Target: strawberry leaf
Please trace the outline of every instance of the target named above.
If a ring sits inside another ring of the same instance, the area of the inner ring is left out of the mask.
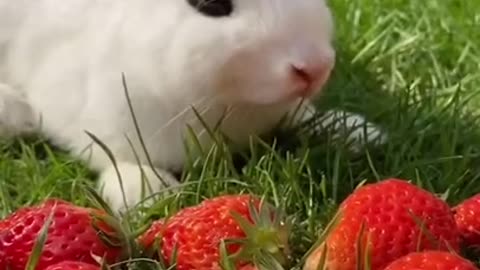
[[[284,268],[270,253],[260,252],[262,253],[258,254],[254,261],[256,266],[260,270],[284,270]]]
[[[222,270],[234,270],[236,269],[235,265],[229,256],[226,246],[226,245],[225,241],[221,241],[219,250],[220,258],[220,265]]]
[[[268,254],[282,265],[286,264],[289,250],[288,243],[290,224],[288,219],[284,219],[284,213],[278,209],[275,209],[268,204],[262,201],[260,202],[259,211],[255,206],[254,202],[250,201],[248,205],[249,212],[252,222],[245,217],[235,211],[231,211],[232,216],[246,236],[244,239],[229,239],[231,243],[240,243],[242,248],[237,253],[232,256],[233,259],[251,262],[258,256],[263,256],[260,254]]]

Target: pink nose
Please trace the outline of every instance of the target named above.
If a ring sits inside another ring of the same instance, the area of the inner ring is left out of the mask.
[[[291,64],[291,76],[295,84],[296,92],[301,96],[309,96],[317,87],[321,87],[327,80],[330,75],[331,69],[333,68],[333,64],[327,63],[322,63],[318,64]]]

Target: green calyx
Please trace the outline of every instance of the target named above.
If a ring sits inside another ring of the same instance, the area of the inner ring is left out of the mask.
[[[233,217],[246,235],[246,238],[238,239],[226,240],[227,244],[237,244],[241,246],[240,250],[236,253],[229,256],[232,262],[248,262],[256,265],[258,269],[271,269],[269,270],[282,269],[288,263],[290,252],[288,243],[290,231],[291,223],[286,217],[284,212],[279,209],[273,208],[262,200],[258,211],[251,200],[248,205],[249,209],[249,214],[252,220],[251,221],[236,212],[231,213]],[[228,264],[223,258],[224,265]],[[226,247],[222,246],[220,251]],[[224,267],[224,269],[229,269],[229,267]]]

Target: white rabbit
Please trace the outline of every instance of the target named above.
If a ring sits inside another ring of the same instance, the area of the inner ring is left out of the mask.
[[[300,100],[317,96],[334,66],[334,50],[331,43],[333,26],[330,12],[324,0],[37,0],[0,0],[0,103],[0,130],[3,136],[35,131],[40,132],[57,144],[87,162],[92,169],[100,172],[99,184],[104,197],[115,210],[138,203],[142,197],[142,167],[149,187],[145,195],[160,191],[163,186],[148,164],[137,135],[122,84],[122,73],[125,74],[133,107],[146,147],[157,172],[170,184],[176,185],[177,181],[169,172],[182,168],[184,160],[184,138],[187,123],[193,126],[203,144],[212,143],[191,108],[195,107],[207,124],[215,125],[227,110],[220,129],[235,142],[246,143],[252,134],[262,134],[274,127],[283,116],[297,106]],[[94,134],[113,152],[123,181],[124,197],[114,167],[105,152],[84,131]],[[349,115],[349,123],[363,120],[360,116]],[[135,152],[143,166],[138,166]],[[374,127],[369,127],[373,133],[379,131]],[[134,151],[126,138],[132,141]]]

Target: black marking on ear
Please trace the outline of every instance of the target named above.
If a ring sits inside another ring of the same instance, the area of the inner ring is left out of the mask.
[[[207,16],[212,17],[224,17],[228,16],[232,13],[234,9],[233,0],[187,0],[190,6],[191,6],[201,13]]]

